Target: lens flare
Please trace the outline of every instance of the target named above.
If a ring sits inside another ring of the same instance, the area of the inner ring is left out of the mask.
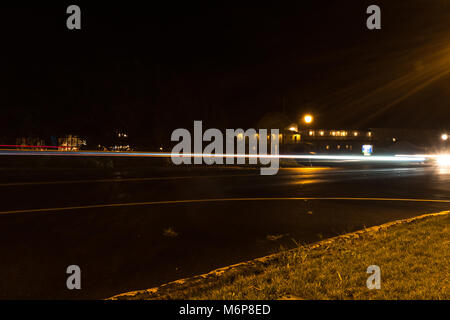
[[[441,155],[437,157],[437,162],[440,167],[450,167],[450,155]]]

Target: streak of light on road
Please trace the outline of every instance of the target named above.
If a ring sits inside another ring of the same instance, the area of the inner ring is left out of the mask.
[[[197,157],[210,158],[242,158],[287,159],[310,160],[340,161],[371,162],[425,162],[426,157],[416,155],[376,156],[340,155],[320,155],[300,154],[302,155],[288,154],[281,155],[275,154],[262,155],[256,154],[212,154],[186,153],[178,154],[159,152],[113,152],[91,151],[61,151],[57,152],[51,151],[28,151],[6,150],[0,151],[0,155],[7,155],[50,156],[76,156],[117,157],[178,157],[193,158]]]
[[[342,201],[381,201],[404,202],[418,202],[441,203],[450,203],[450,200],[442,199],[426,199],[404,198],[380,198],[336,197],[265,197],[263,198],[223,198],[180,200],[157,201],[124,203],[103,204],[53,208],[31,209],[19,210],[1,211],[0,215],[4,215],[26,213],[51,212],[73,210],[92,209],[101,208],[124,207],[159,205],[186,204],[201,203],[227,202],[238,201],[311,201],[315,200]]]

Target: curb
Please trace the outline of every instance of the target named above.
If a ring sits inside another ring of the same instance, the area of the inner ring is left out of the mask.
[[[139,299],[154,300],[164,299],[167,294],[187,287],[200,286],[204,286],[218,280],[218,279],[226,274],[226,276],[249,273],[267,265],[274,261],[278,260],[287,253],[292,252],[299,249],[295,248],[289,250],[273,254],[259,258],[216,269],[207,273],[188,278],[181,279],[153,288],[122,293],[106,299],[107,300],[128,300]],[[425,219],[431,217],[449,215],[450,211],[442,211],[444,212],[426,214],[411,218],[397,220],[380,225],[360,230],[350,233],[323,240],[318,242],[303,246],[303,248],[310,250],[333,244],[340,241],[346,241],[360,238],[360,236],[371,234],[387,229],[396,225],[409,223]]]

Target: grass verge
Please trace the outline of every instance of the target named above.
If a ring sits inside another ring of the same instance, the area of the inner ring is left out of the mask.
[[[286,299],[450,299],[450,236],[450,212],[443,212],[394,222],[300,247],[270,256],[216,270],[207,274],[188,279],[179,280],[157,288],[132,292],[113,297],[112,299],[251,299],[259,300]],[[381,289],[369,290],[366,285],[367,278],[371,275],[365,272],[370,265],[378,265],[381,270]]]

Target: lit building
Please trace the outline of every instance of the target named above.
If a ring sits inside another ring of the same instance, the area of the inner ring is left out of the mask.
[[[129,138],[128,133],[123,130],[116,130],[114,133],[112,141],[112,145],[110,146],[110,150],[115,151],[130,151],[131,149],[129,143]]]
[[[371,143],[373,139],[372,132],[370,131],[334,129],[312,129],[306,130],[307,129],[300,131],[304,136],[305,149],[310,152],[348,153],[360,153],[363,145]]]
[[[375,153],[420,153],[433,152],[439,145],[442,142],[441,133],[436,130],[388,129],[390,128],[372,128],[367,130],[345,129],[309,129],[305,128],[298,131],[302,141],[300,151],[310,152],[343,153],[349,152],[354,153],[361,153],[364,145],[372,145]]]
[[[280,130],[279,137],[280,153],[322,153],[337,154],[341,153],[368,154],[367,149],[369,145],[374,154],[379,154],[428,153],[432,153],[448,144],[449,139],[448,129],[432,130],[395,129],[385,128],[372,128],[363,130],[355,129],[316,129],[300,124],[292,123]],[[362,150],[365,145],[366,153]]]
[[[42,151],[46,150],[45,147],[45,141],[42,139],[38,137],[19,137],[21,138],[16,138],[16,148],[20,150],[27,150]]]
[[[61,151],[78,151],[84,146],[86,146],[86,140],[79,137],[80,136],[74,135],[70,135],[70,134],[63,137],[58,138],[58,150]]]

